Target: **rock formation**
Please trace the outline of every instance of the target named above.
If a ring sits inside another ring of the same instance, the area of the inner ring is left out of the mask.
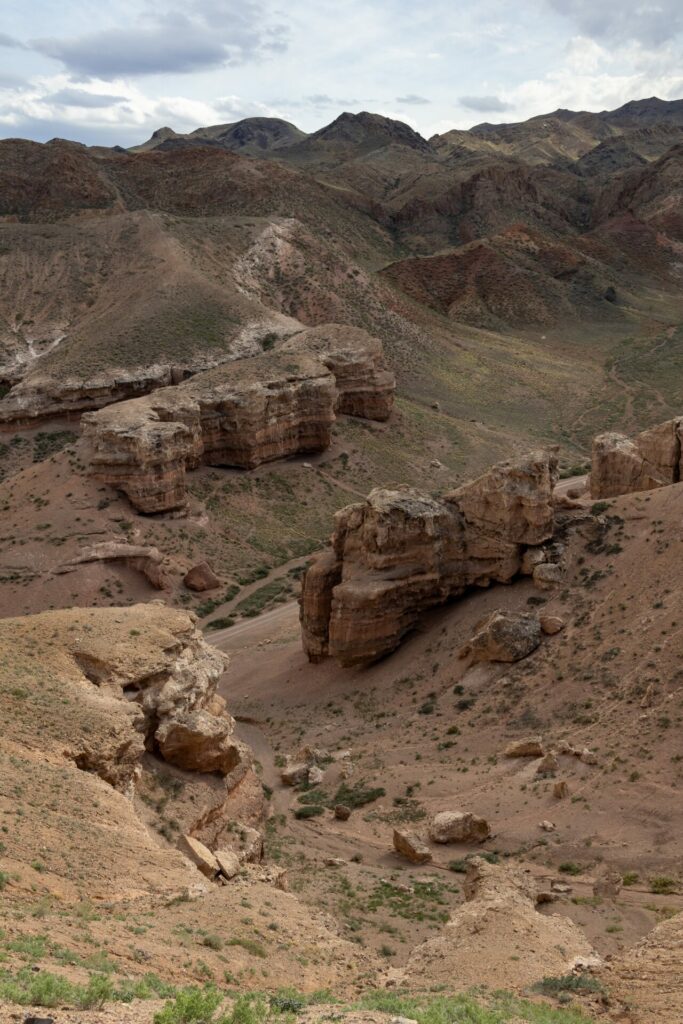
[[[419,836],[407,829],[403,829],[395,828],[393,832],[393,846],[395,851],[413,863],[419,864],[431,862],[432,858],[432,854],[429,848],[426,844]]]
[[[469,812],[460,812],[444,811],[436,814],[429,825],[429,837],[431,841],[439,844],[456,843],[479,843],[489,838],[491,832],[488,822],[483,818]]]
[[[461,651],[461,655],[469,655],[473,661],[515,662],[527,656],[540,645],[542,633],[538,617],[531,613],[518,613],[496,610],[477,625],[475,633],[469,642]]]
[[[333,373],[338,391],[337,412],[366,419],[382,421],[388,419],[393,406],[395,379],[393,373],[385,368],[383,349],[380,340],[359,328],[336,324],[326,324],[305,331],[288,339],[278,348],[280,352],[306,352],[318,359]]]
[[[590,482],[590,492],[593,499],[614,497],[622,494],[648,490],[679,482],[681,478],[681,441],[683,434],[683,417],[677,417],[644,431],[632,439],[618,433],[607,433],[597,436],[593,442]]]
[[[163,589],[165,582],[163,567],[164,556],[156,547],[123,543],[112,541],[104,541],[85,550],[53,570],[57,574],[67,573],[73,571],[80,565],[87,563],[99,561],[122,561],[130,567],[142,573],[155,589]]]
[[[203,561],[191,567],[182,580],[184,584],[188,589],[198,592],[214,589],[220,586],[220,580],[207,561]]]
[[[514,865],[494,865],[479,857],[469,859],[464,887],[465,903],[456,909],[442,933],[413,950],[405,972],[405,984],[417,986],[428,979],[430,984],[446,983],[451,986],[456,978],[458,989],[465,990],[471,985],[480,984],[498,988],[521,988],[549,975],[563,975],[569,972],[578,958],[593,957],[593,952],[588,941],[576,924],[564,917],[539,913],[535,908],[536,894],[532,877]]]
[[[360,330],[335,325],[301,332],[275,352],[217,367],[171,388],[163,388],[141,398],[119,403],[82,416],[87,459],[94,477],[123,491],[136,509],[147,514],[183,508],[186,502],[185,473],[201,464],[253,468],[265,462],[307,452],[323,451],[328,447],[336,410],[375,419],[386,419],[391,410],[394,386],[393,375],[383,368],[381,343]]]
[[[410,488],[373,490],[365,502],[350,505],[336,514],[332,546],[314,560],[303,578],[301,602],[302,642],[310,660],[316,661],[329,654],[343,665],[368,664],[394,649],[413,626],[422,611],[463,593],[469,585],[488,586],[492,581],[509,582],[520,570],[525,549],[551,539],[554,527],[552,493],[558,475],[556,454],[539,450],[519,460],[494,466],[486,474],[437,500]]]

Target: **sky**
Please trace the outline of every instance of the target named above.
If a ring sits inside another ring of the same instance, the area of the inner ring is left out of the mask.
[[[90,144],[130,146],[145,140],[155,129],[167,125],[180,132],[254,116],[280,117],[312,132],[346,111],[368,110],[407,122],[425,136],[488,121],[515,121],[561,108],[592,110],[612,109],[630,100],[656,95],[664,99],[683,98],[683,0],[372,0],[59,0],[0,0],[0,137],[24,137],[43,142],[58,136]]]

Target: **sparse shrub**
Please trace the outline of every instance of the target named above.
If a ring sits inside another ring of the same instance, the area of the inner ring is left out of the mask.
[[[650,879],[650,891],[655,894],[664,895],[670,895],[676,892],[677,888],[677,884],[675,880],[666,876],[656,876]]]

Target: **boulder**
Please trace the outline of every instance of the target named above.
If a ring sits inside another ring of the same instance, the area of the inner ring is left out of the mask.
[[[238,874],[241,864],[239,856],[234,851],[228,850],[216,850],[214,856],[219,868],[220,872],[226,879],[230,880]]]
[[[339,804],[334,807],[334,816],[336,820],[342,821],[346,821],[350,818],[351,812],[351,808],[343,804]]]
[[[226,715],[220,717],[202,709],[196,709],[191,711],[182,711],[164,719],[155,732],[155,738],[162,756],[167,762],[189,771],[208,772],[217,772],[226,776],[245,758],[245,747],[233,736],[234,720]]]
[[[557,799],[566,799],[569,795],[569,788],[568,783],[564,780],[559,780],[553,784],[553,796]]]
[[[452,843],[479,843],[490,837],[490,827],[485,819],[468,812],[457,812],[445,811],[436,814],[431,821],[429,828],[429,837],[433,842],[441,844]]]
[[[303,578],[300,603],[303,646],[312,662],[331,655],[343,665],[367,665],[394,649],[426,609],[458,595],[473,585],[486,586],[492,582],[508,582],[519,572],[525,548],[552,539],[554,526],[552,493],[557,477],[557,459],[554,452],[535,452],[522,459],[493,467],[485,475],[437,499],[410,488],[374,489],[367,499],[337,512],[331,548],[315,558]]]
[[[394,829],[393,836],[393,844],[395,851],[405,857],[410,861],[417,864],[426,863],[432,861],[432,854],[428,846],[416,834],[404,829]]]
[[[542,632],[546,635],[554,635],[563,630],[565,626],[565,622],[561,617],[542,612],[539,616],[539,620]]]
[[[207,878],[214,879],[220,872],[220,866],[215,856],[203,843],[191,836],[187,835],[182,835],[177,842],[177,847]]]
[[[221,582],[219,578],[212,570],[208,562],[202,561],[190,569],[184,577],[183,582],[187,588],[194,591],[201,592],[217,588]]]
[[[513,741],[505,748],[504,755],[511,758],[528,757],[535,758],[543,756],[544,752],[542,736],[536,736],[514,741]]]
[[[541,641],[541,627],[537,616],[530,613],[503,612],[498,610],[493,612],[482,622],[478,625],[477,630],[468,645],[468,652],[474,661],[515,662],[527,656],[538,647]]]
[[[309,773],[309,765],[305,762],[298,762],[290,763],[289,760],[279,774],[284,785],[295,786],[308,781]]]
[[[564,580],[564,573],[560,564],[545,562],[535,566],[532,576],[534,584],[541,590],[551,590],[560,585]]]
[[[536,775],[543,777],[552,777],[559,770],[560,764],[554,752],[550,751],[541,759],[536,768]]]

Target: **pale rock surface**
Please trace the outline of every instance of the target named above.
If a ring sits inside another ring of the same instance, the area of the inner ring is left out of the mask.
[[[186,856],[207,878],[214,879],[220,871],[219,862],[213,853],[201,842],[192,836],[184,835],[179,838],[177,845],[178,850]]]
[[[444,811],[436,814],[431,821],[429,828],[429,837],[431,841],[440,844],[464,842],[469,843],[478,843],[488,839],[491,831],[488,822],[483,818],[469,812],[458,812]]]
[[[569,973],[578,957],[590,957],[594,955],[589,942],[578,926],[565,917],[539,913],[536,909],[536,891],[531,876],[512,864],[495,865],[475,856],[468,863],[464,891],[466,902],[456,909],[442,932],[413,950],[405,971],[405,987],[441,984],[462,992],[474,985],[520,990],[546,976],[557,976]]]
[[[163,589],[166,582],[163,566],[164,557],[158,548],[152,546],[136,545],[112,541],[104,541],[90,547],[54,569],[53,572],[57,574],[72,572],[80,565],[99,561],[122,561],[131,568],[142,573],[155,589]]]
[[[544,753],[543,740],[541,736],[535,736],[513,741],[506,747],[504,753],[506,757],[513,758],[524,758],[528,757],[535,758],[542,757]]]
[[[394,829],[393,836],[393,845],[396,852],[400,854],[413,863],[419,864],[424,863],[429,863],[432,859],[432,854],[429,848],[420,837],[406,829]]]
[[[233,850],[216,850],[214,856],[221,874],[228,880],[232,879],[238,874],[241,865],[239,856]]]
[[[565,621],[559,616],[541,612],[539,616],[539,621],[542,632],[546,635],[555,635],[560,632],[565,628]]]

